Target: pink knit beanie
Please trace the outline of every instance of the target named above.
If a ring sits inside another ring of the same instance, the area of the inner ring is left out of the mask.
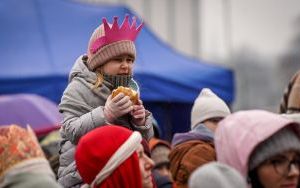
[[[93,71],[98,67],[104,64],[112,58],[117,56],[126,54],[131,55],[134,59],[136,56],[136,51],[134,42],[143,25],[144,24],[140,24],[137,28],[136,25],[136,19],[134,16],[131,26],[129,23],[129,17],[127,14],[123,22],[119,27],[118,22],[118,17],[114,17],[113,24],[107,23],[106,17],[101,21],[103,22],[100,26],[95,29],[89,41],[87,53],[88,57],[87,65],[89,69]]]

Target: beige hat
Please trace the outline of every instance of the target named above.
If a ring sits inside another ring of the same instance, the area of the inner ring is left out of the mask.
[[[124,40],[122,41],[118,41],[111,44],[109,44],[101,48],[94,54],[89,51],[88,52],[88,59],[87,63],[88,67],[90,70],[94,70],[98,67],[104,64],[108,61],[114,57],[125,54],[131,55],[134,59],[136,56],[136,51],[134,43],[132,41]],[[102,37],[100,36],[104,35],[103,25],[101,25],[97,28],[96,28],[90,39],[89,46],[98,38],[97,36]]]
[[[228,107],[225,102],[209,89],[207,88],[203,88],[199,95],[196,99],[192,108],[191,117],[191,129],[194,129],[196,125],[208,119],[214,118],[217,117],[225,117],[231,113],[229,108]]]
[[[243,177],[242,176],[237,170],[230,166],[217,162],[211,162],[199,167],[194,171],[190,177],[189,182],[189,188],[243,188],[247,188],[247,184]]]

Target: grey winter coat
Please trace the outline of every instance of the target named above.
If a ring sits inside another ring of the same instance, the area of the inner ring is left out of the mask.
[[[93,129],[103,125],[108,124],[105,119],[103,110],[106,100],[113,90],[113,86],[108,82],[104,80],[103,84],[98,88],[93,89],[97,77],[94,72],[89,71],[82,59],[81,55],[76,61],[69,75],[69,83],[63,94],[59,108],[60,111],[63,115],[63,119],[62,126],[60,131],[62,139],[60,153],[60,166],[58,170],[58,182],[65,187],[80,187],[82,181],[76,167],[75,161],[74,159],[75,147],[81,137]],[[145,126],[139,127],[131,123],[131,116],[128,114],[119,118],[114,124],[123,126],[133,130],[138,130],[148,141],[153,135],[153,131],[151,114],[147,111]]]

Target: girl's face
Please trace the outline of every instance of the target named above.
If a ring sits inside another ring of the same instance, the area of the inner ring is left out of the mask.
[[[299,182],[299,174],[300,160],[300,156],[297,152],[289,151],[275,156],[268,160],[264,163],[258,167],[257,171],[259,180],[263,186],[263,187],[268,188],[295,188],[298,186]]]
[[[151,171],[154,165],[154,164],[153,160],[148,157],[144,152],[144,150],[142,144],[140,144],[139,148],[137,150],[138,157],[139,159],[139,163],[141,175],[143,188],[153,188],[152,175]]]
[[[114,58],[110,60],[102,66],[97,69],[99,71],[98,69],[102,70],[100,71],[102,72],[109,75],[131,75],[133,71],[134,59],[134,58],[128,55],[119,55],[121,56],[114,57]]]

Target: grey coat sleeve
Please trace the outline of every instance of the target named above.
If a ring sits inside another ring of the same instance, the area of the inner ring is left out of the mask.
[[[73,144],[77,144],[80,138],[88,132],[97,127],[105,124],[105,119],[103,113],[103,107],[101,106],[92,110],[92,111],[82,115],[82,116],[77,117],[72,114],[68,112],[64,112],[64,116],[65,116],[63,124],[64,133],[65,133],[67,139],[71,141]]]
[[[99,105],[99,102],[97,102],[89,101],[93,98],[91,92],[87,96],[88,91],[84,92],[84,86],[78,87],[77,84],[75,88],[72,82],[67,88],[62,98],[61,104],[59,105],[60,111],[63,115],[63,121],[62,126],[63,132],[66,138],[74,144],[76,145],[80,138],[88,132],[93,129],[101,125],[104,125],[106,122],[103,111],[103,106]],[[87,105],[90,104],[98,105],[98,107],[92,107],[92,105]],[[86,90],[90,88],[85,88]],[[99,97],[98,100],[99,101]]]

